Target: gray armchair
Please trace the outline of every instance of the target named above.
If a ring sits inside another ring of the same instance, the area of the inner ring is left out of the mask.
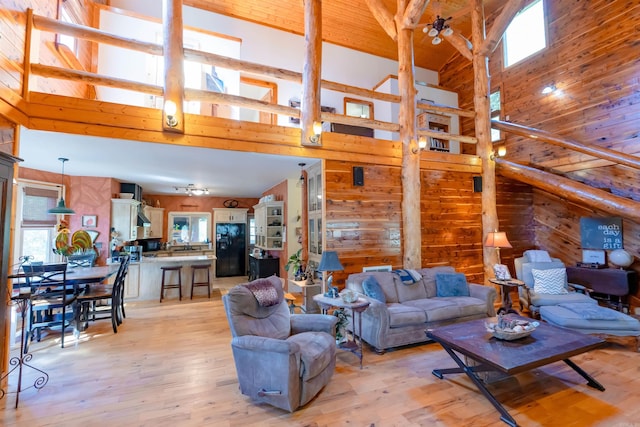
[[[519,296],[521,307],[529,310],[533,317],[539,318],[539,308],[542,306],[551,306],[563,303],[592,303],[596,304],[598,302],[585,293],[585,287],[577,284],[570,283],[565,279],[564,287],[567,292],[557,294],[536,292],[534,289],[534,281],[533,270],[566,269],[564,263],[557,258],[550,258],[547,253],[544,257],[544,251],[525,251],[523,257],[517,258],[514,261],[517,278],[526,284],[518,288]],[[543,258],[534,258],[542,254]]]
[[[235,286],[222,298],[233,338],[231,344],[241,392],[256,401],[265,403],[292,412],[309,402],[329,381],[335,369],[336,350],[335,333],[336,317],[322,314],[291,314],[285,300],[281,280],[275,276],[265,279],[258,279],[252,282]],[[258,284],[272,284],[277,293],[277,304],[269,306],[261,305],[252,291],[247,285]]]

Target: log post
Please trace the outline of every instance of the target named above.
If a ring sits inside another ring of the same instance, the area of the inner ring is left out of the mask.
[[[476,112],[475,123],[476,136],[477,140],[476,153],[480,158],[482,163],[482,242],[483,246],[488,233],[497,230],[499,226],[497,214],[496,197],[495,163],[492,158],[492,151],[490,113],[490,105],[489,101],[490,91],[488,67],[488,58],[480,52],[480,46],[482,46],[485,35],[483,5],[482,0],[473,0],[472,19],[473,66],[474,72],[474,107]],[[483,248],[483,259],[485,280],[492,276],[492,266],[498,262],[497,252],[492,248]]]
[[[400,140],[402,145],[402,170],[401,174],[402,190],[403,256],[403,267],[413,269],[421,268],[421,225],[420,208],[421,190],[420,167],[420,153],[416,138],[416,109],[417,105],[414,73],[413,52],[413,30],[404,28],[399,21],[403,19],[404,1],[398,0],[398,11],[396,16],[398,32],[398,57],[399,67],[398,78],[399,94],[401,98],[399,109]]]
[[[321,104],[320,100],[322,53],[322,15],[321,0],[304,0],[305,52],[304,64],[302,76],[302,88],[301,117],[300,121],[301,129],[301,145],[321,146],[321,139],[319,134],[314,131],[314,122],[320,123],[321,117]]]
[[[182,0],[163,0],[164,60],[164,102],[162,126],[165,131],[184,133],[184,114],[183,110],[184,96],[184,72],[183,31]],[[166,108],[168,101],[174,104],[175,110],[167,114]]]

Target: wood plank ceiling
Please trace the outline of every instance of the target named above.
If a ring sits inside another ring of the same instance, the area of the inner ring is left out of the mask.
[[[322,35],[324,41],[397,61],[397,45],[384,31],[375,19],[369,9],[366,0],[322,0]],[[184,0],[185,5],[198,8],[244,20],[258,23],[296,34],[304,35],[303,0]],[[454,18],[450,22],[451,28],[470,39],[470,0],[434,0],[429,3],[420,22],[424,24],[434,21],[437,15]],[[421,67],[437,71],[455,54],[455,50],[448,42],[444,41],[438,45],[433,45],[430,38],[419,29],[414,33],[414,47],[415,65]],[[485,16],[491,13],[503,3],[498,0],[485,0]],[[396,0],[381,0],[392,15],[397,10]]]

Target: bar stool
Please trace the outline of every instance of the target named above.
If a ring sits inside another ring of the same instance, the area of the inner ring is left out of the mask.
[[[160,298],[160,302],[162,302],[164,297],[164,293],[165,289],[173,289],[177,288],[179,291],[179,299],[181,300],[182,296],[181,283],[181,274],[182,266],[161,266],[162,273],[161,292]],[[171,272],[174,271],[178,271],[178,283],[165,283],[165,277],[167,272]]]
[[[209,300],[211,296],[210,285],[210,265],[192,265],[191,295],[191,299],[193,299],[194,287],[203,286],[207,287],[208,296]],[[206,270],[206,281],[196,282],[195,278],[197,270]]]

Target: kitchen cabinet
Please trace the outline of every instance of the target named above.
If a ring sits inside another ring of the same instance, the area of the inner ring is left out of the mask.
[[[231,208],[214,208],[214,223],[247,223],[247,209]]]
[[[164,208],[157,208],[149,206],[145,206],[143,210],[145,215],[150,220],[151,224],[148,234],[145,238],[162,238],[164,229]]]
[[[280,265],[279,264],[279,257],[266,257],[254,256],[253,254],[249,254],[249,275],[248,280],[250,281],[254,280],[258,278],[264,278],[269,277],[273,275],[279,276]]]
[[[307,189],[307,203],[308,209],[307,213],[308,223],[308,253],[309,261],[312,261],[316,266],[320,262],[323,249],[323,200],[325,200],[323,196],[323,179],[321,162],[311,167],[307,171],[308,182]]]
[[[267,250],[282,250],[283,244],[284,225],[283,221],[284,217],[284,201],[274,201],[272,202],[265,202],[254,206],[254,213],[256,232],[256,247]]]
[[[127,275],[125,276],[124,293],[124,298],[138,298],[139,294],[140,282],[140,265],[136,264],[130,263],[128,269]]]
[[[118,239],[124,242],[129,241],[137,240],[137,226],[138,208],[140,202],[130,199],[112,199],[111,218],[111,226],[118,234]]]

